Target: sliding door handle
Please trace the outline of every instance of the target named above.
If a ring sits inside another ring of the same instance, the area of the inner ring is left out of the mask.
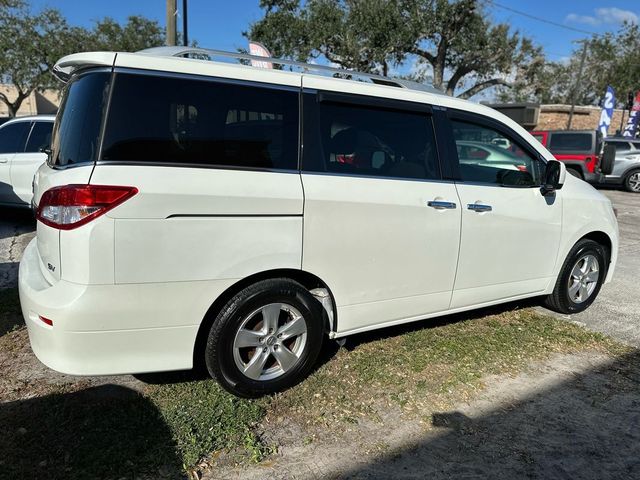
[[[452,202],[444,201],[437,201],[433,200],[435,201],[428,201],[427,204],[430,207],[437,209],[455,209],[456,207],[456,203]]]
[[[481,213],[482,212],[487,212],[492,211],[492,206],[488,205],[473,203],[475,204],[468,204],[467,207],[470,210]]]

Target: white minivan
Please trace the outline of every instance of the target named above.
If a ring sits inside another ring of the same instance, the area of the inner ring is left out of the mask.
[[[67,84],[54,128],[51,155],[36,174],[37,236],[25,250],[19,273],[20,299],[33,350],[42,362],[60,372],[82,375],[104,375],[188,369],[202,363],[224,388],[239,396],[252,397],[279,391],[301,380],[312,369],[325,338],[335,339],[369,330],[539,295],[551,309],[567,313],[585,310],[613,275],[618,249],[617,221],[610,201],[586,183],[566,174],[566,168],[520,126],[492,109],[399,80],[277,60],[283,69],[267,69],[204,59],[225,54],[215,51],[166,47],[138,53],[81,53],[62,58],[54,70]],[[509,145],[500,163],[483,158],[482,151],[498,149]],[[459,146],[485,144],[492,149],[466,149],[462,156]],[[252,57],[232,54],[246,64]]]

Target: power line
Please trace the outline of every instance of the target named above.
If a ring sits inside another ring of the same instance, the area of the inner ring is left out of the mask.
[[[552,25],[556,27],[561,28],[579,33],[591,35],[595,36],[599,36],[599,34],[594,32],[577,28],[572,27],[543,18],[532,15],[528,13],[517,10],[510,7],[499,4],[492,0],[484,0],[485,2],[494,6],[531,19],[548,24]]]

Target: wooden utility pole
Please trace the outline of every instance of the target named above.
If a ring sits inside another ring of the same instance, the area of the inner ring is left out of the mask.
[[[174,46],[177,44],[176,27],[176,15],[177,11],[176,4],[176,0],[166,0],[166,46]]]
[[[571,101],[571,105],[566,129],[570,131],[574,113],[576,100],[576,96],[577,92],[580,87],[582,75],[587,53],[588,40],[582,40],[583,47],[579,69],[577,77],[572,92]]]
[[[183,27],[183,46],[188,46],[188,19],[187,0],[183,0],[182,5]]]

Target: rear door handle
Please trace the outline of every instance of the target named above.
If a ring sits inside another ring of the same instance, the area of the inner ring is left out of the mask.
[[[468,204],[467,207],[470,210],[477,212],[485,212],[492,211],[492,206],[488,205],[473,203],[475,204]]]
[[[8,163],[8,159],[6,158],[0,158],[0,163]]]
[[[430,207],[437,209],[455,209],[456,207],[456,203],[452,202],[444,201],[428,201],[427,204]]]

